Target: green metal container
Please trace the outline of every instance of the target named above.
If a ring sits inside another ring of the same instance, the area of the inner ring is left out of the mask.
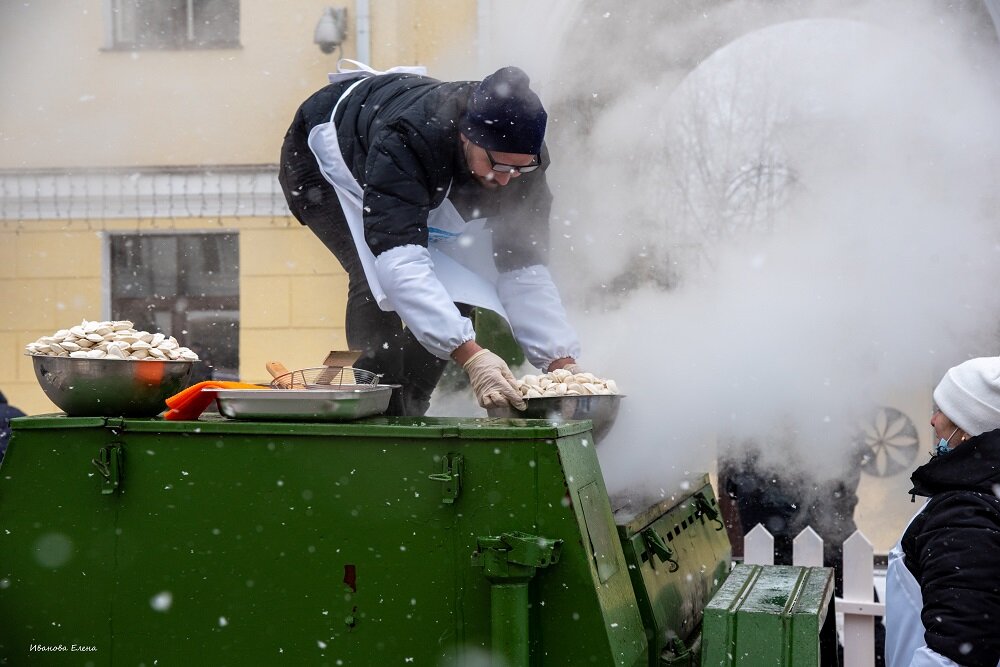
[[[703,667],[727,667],[737,665],[771,665],[789,667],[802,667],[837,664],[834,612],[834,578],[832,568],[814,567],[741,565],[735,567],[723,586],[704,610],[703,637],[701,663]]]
[[[175,665],[457,665],[461,664],[640,665],[649,661],[646,635],[587,422],[553,425],[543,421],[376,418],[345,424],[252,423],[205,418],[199,422],[42,416],[14,420],[12,440],[0,474],[0,664]]]
[[[611,504],[599,467],[590,423],[531,420],[374,417],[351,423],[256,423],[209,417],[193,422],[52,415],[17,419],[0,475],[0,665],[402,665],[518,667],[560,665],[638,666],[816,664],[820,636],[831,637],[832,574],[825,569],[738,566],[727,579],[730,551],[707,476],[676,499]]]
[[[731,547],[719,513],[718,504],[706,474],[691,485],[694,491],[681,497],[666,498],[651,504],[640,502],[636,510],[626,505],[615,510],[618,534],[623,546],[639,608],[648,635],[649,665],[678,666],[697,665],[701,632],[702,611],[728,575],[731,558]]]

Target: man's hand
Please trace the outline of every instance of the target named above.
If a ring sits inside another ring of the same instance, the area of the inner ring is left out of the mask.
[[[463,363],[463,368],[467,373],[480,406],[484,408],[512,406],[519,410],[526,410],[526,404],[520,393],[514,386],[515,379],[506,363],[497,355],[486,349],[481,349]]]
[[[563,369],[573,374],[576,374],[584,372],[583,370],[572,357],[563,357],[553,361],[546,370],[548,373],[558,369]]]

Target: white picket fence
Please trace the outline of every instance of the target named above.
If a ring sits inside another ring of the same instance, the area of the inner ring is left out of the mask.
[[[859,531],[855,531],[843,544],[843,598],[836,598],[836,611],[844,616],[841,638],[844,656],[843,664],[855,667],[873,667],[875,662],[874,641],[874,617],[885,615],[885,604],[874,601],[874,550],[869,540]],[[772,535],[759,523],[744,536],[744,553],[743,562],[748,564],[771,565],[774,560],[774,541]],[[801,566],[823,566],[823,540],[812,528],[806,527],[793,541],[793,564]]]

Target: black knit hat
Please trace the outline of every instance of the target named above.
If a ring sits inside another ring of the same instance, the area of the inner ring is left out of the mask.
[[[540,155],[546,125],[547,115],[539,98],[529,87],[529,76],[522,70],[513,66],[501,68],[487,77],[476,86],[469,98],[466,111],[461,120],[461,130],[471,142],[483,148],[500,152],[533,155]]]

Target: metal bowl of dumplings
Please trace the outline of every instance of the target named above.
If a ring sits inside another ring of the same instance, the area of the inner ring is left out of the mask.
[[[45,395],[68,416],[114,416],[147,417],[158,415],[166,409],[165,399],[187,387],[196,361],[92,359],[38,355],[31,355],[36,377]]]
[[[618,414],[621,400],[624,396],[620,394],[602,394],[600,395],[582,395],[541,397],[525,399],[527,407],[524,412],[511,407],[487,408],[487,413],[490,417],[499,418],[542,419],[558,423],[573,420],[591,420],[595,443],[599,443],[610,430]]]

